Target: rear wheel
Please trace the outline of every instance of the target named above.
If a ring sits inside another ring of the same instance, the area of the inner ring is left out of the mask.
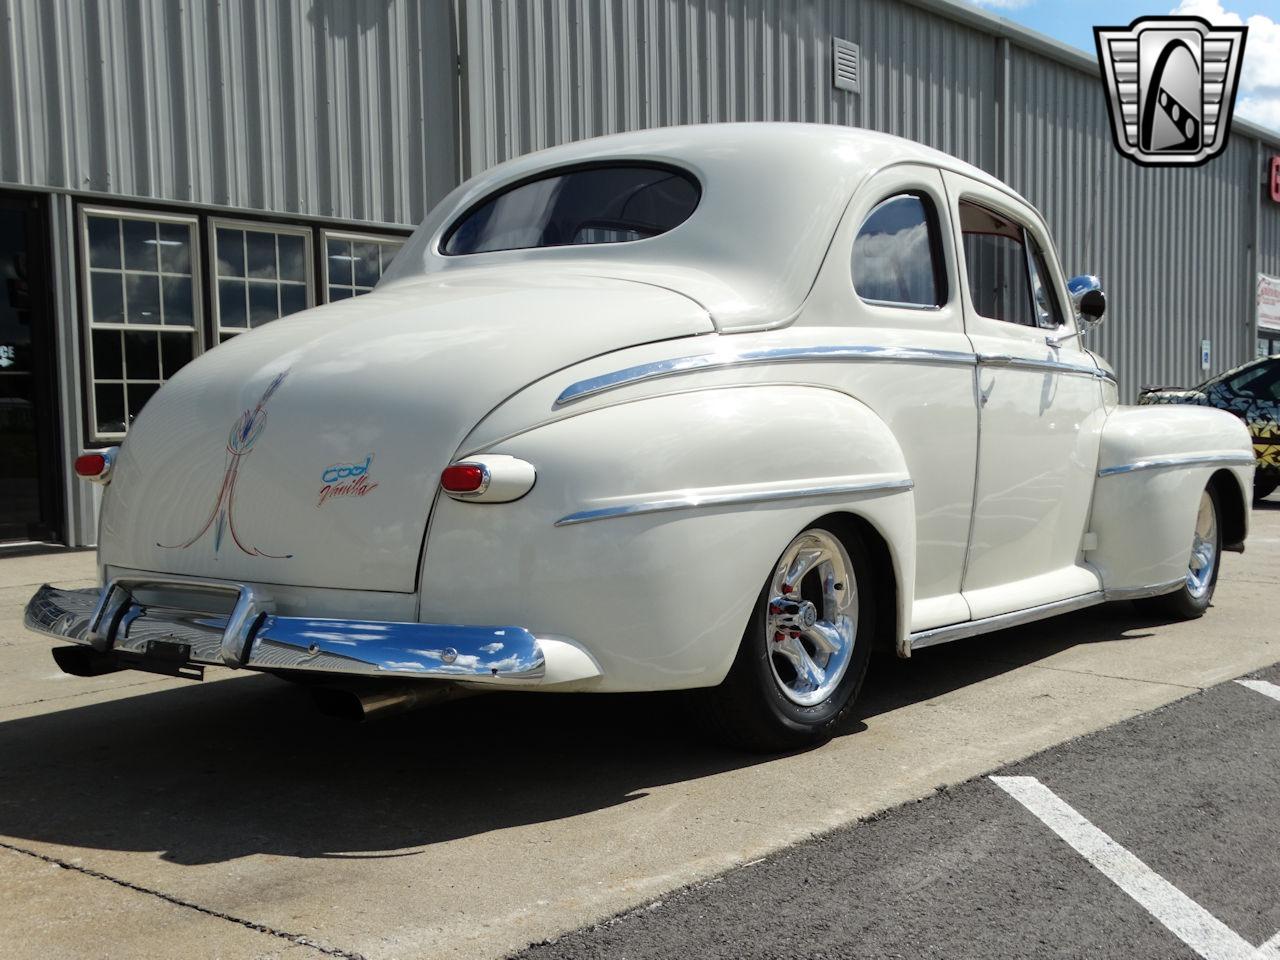
[[[1263,478],[1255,476],[1254,484],[1253,497],[1255,503],[1262,501],[1280,486],[1280,480],[1268,478]]]
[[[1141,607],[1155,613],[1182,619],[1199,618],[1210,606],[1219,571],[1222,551],[1222,537],[1219,519],[1221,512],[1217,494],[1211,486],[1203,491],[1197,516],[1190,558],[1184,583],[1178,591],[1138,602]]]
[[[695,703],[714,732],[728,742],[765,753],[815,746],[829,739],[851,708],[865,676],[876,621],[869,553],[855,530],[817,524],[796,536],[783,552],[762,589],[733,666],[720,687],[695,692]]]

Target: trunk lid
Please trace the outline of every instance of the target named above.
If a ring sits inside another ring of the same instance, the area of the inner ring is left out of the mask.
[[[653,286],[608,278],[515,276],[509,268],[504,274],[408,283],[298,315],[237,337],[191,363],[160,390],[131,427],[105,495],[100,536],[101,563],[140,570],[270,583],[387,591],[414,591],[420,550],[440,473],[474,426],[505,399],[537,379],[593,356],[647,342],[714,331],[706,311],[681,294]]]

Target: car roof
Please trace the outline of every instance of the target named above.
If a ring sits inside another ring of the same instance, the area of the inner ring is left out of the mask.
[[[567,271],[584,270],[659,284],[681,291],[704,305],[720,329],[751,329],[785,320],[800,308],[813,282],[844,209],[859,184],[880,169],[912,161],[965,174],[1021,200],[1014,191],[985,172],[937,150],[903,138],[853,127],[791,123],[732,123],[665,127],[593,138],[535,152],[498,165],[464,183],[438,204],[394,261],[384,281],[387,285],[415,277],[445,276],[460,270],[556,266]],[[702,196],[691,218],[669,232],[640,241],[444,256],[437,249],[443,235],[459,216],[495,192],[559,168],[627,160],[673,164],[694,173],[702,185]]]

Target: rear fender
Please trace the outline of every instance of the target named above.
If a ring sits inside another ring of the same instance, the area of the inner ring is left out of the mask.
[[[588,685],[600,690],[653,690],[716,685],[733,661],[755,600],[790,538],[820,517],[846,512],[865,519],[886,542],[896,584],[896,622],[901,633],[909,622],[915,534],[913,499],[903,455],[887,426],[864,405],[842,393],[814,387],[769,385],[685,392],[603,407],[534,428],[487,450],[532,462],[538,477],[528,496],[506,504],[464,503],[440,497],[432,519],[422,568],[420,618],[428,621],[517,623],[540,635],[565,635],[583,646],[599,662],[603,676]]]

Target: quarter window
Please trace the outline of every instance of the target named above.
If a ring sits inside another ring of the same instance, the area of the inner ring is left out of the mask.
[[[87,208],[81,211],[83,255],[87,270],[86,298],[89,324],[90,418],[94,436],[105,439],[121,437],[153,394],[197,353],[200,311],[192,265],[198,262],[197,221],[193,218]]]
[[[531,248],[626,242],[650,238],[673,229],[692,215],[700,198],[700,189],[694,176],[675,168],[653,165],[629,164],[580,168],[526,182],[501,192],[468,211],[449,231],[441,247],[446,256]]]
[[[854,288],[861,299],[874,303],[919,307],[939,307],[946,299],[945,273],[941,258],[936,216],[932,203],[923,196],[904,194],[887,199],[874,208],[863,223],[853,244],[852,267]]]
[[[214,283],[213,298],[216,334],[219,342],[311,306],[311,230],[234,221],[211,220],[214,254]]]
[[[1031,251],[1031,257],[1029,263],[1033,301],[1037,322],[1042,328],[1055,328],[1063,323],[1062,313],[1053,286],[1052,276],[1043,253],[1033,238],[1027,233],[1026,239]]]
[[[1057,328],[1064,320],[1044,253],[1023,226],[977,204],[961,200],[959,207],[968,286],[974,309],[981,316],[1001,321],[1044,328]]]
[[[403,245],[403,241],[371,236],[324,231],[325,257],[326,299],[330,302],[370,292],[381,278]]]

